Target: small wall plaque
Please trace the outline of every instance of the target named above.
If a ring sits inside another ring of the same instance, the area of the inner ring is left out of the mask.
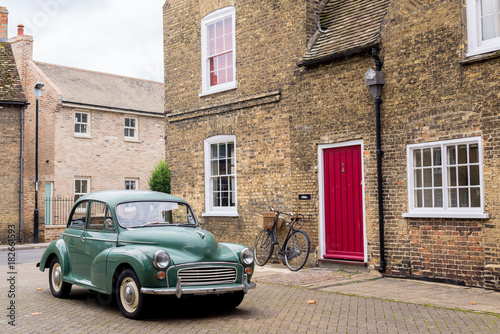
[[[299,194],[298,197],[299,200],[311,200],[312,197],[311,194]]]

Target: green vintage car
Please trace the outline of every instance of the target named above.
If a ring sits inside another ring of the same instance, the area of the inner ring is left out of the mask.
[[[201,228],[189,204],[180,198],[159,192],[121,190],[91,193],[78,199],[73,206],[66,228],[59,239],[50,244],[37,265],[41,271],[49,268],[49,283],[52,294],[59,298],[67,297],[73,284],[110,296],[115,296],[120,309],[125,317],[136,319],[144,315],[146,295],[175,295],[179,298],[185,295],[212,295],[217,304],[230,308],[237,307],[249,289],[255,288],[256,284],[250,281],[254,267],[252,250],[244,246],[230,243],[219,243],[211,233]]]

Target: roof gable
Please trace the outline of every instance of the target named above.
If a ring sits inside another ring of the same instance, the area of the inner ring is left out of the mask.
[[[377,44],[379,37],[379,27],[391,0],[324,0],[321,6],[323,9],[319,16],[317,24],[317,30],[311,38],[307,51],[303,58],[304,66],[308,63],[318,63],[324,60],[330,59],[334,56],[369,47]]]
[[[12,50],[10,43],[6,42],[0,42],[0,102],[26,102],[26,97],[25,97]]]

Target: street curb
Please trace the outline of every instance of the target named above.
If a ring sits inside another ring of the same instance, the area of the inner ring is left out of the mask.
[[[38,244],[16,244],[13,246],[5,245],[1,245],[0,248],[0,252],[3,251],[12,251],[11,247],[14,247],[14,251],[17,250],[22,250],[37,249],[41,249],[46,248],[51,244],[49,243],[40,243]]]

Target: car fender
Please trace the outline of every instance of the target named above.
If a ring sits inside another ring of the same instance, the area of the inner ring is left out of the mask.
[[[105,290],[110,294],[113,290],[113,282],[124,268],[132,268],[136,274],[142,286],[154,287],[163,286],[165,285],[165,280],[161,281],[156,278],[156,274],[158,271],[153,265],[153,257],[155,252],[162,248],[151,246],[130,245],[128,246],[118,247],[110,250],[107,256],[106,285]]]
[[[63,239],[58,239],[50,244],[46,249],[42,255],[40,262],[39,268],[42,272],[50,266],[50,262],[54,256],[58,257],[62,270],[63,276],[68,275],[69,271],[69,258],[67,246]]]

